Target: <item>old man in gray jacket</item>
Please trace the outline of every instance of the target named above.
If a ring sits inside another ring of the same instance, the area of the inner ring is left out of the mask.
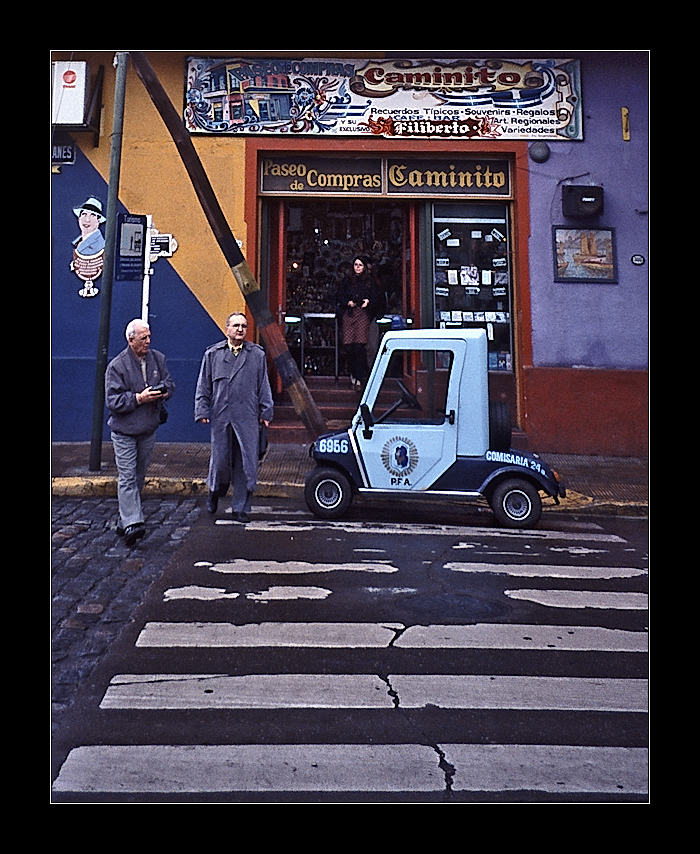
[[[105,375],[106,404],[110,412],[108,419],[118,472],[118,495],[120,518],[119,533],[124,535],[127,545],[131,546],[146,534],[141,499],[147,469],[154,449],[157,429],[164,419],[163,402],[173,394],[175,387],[163,354],[150,348],[151,332],[148,323],[136,318],[127,325],[125,333],[128,346],[108,364]]]
[[[212,346],[204,353],[196,389],[194,418],[198,422],[211,424],[211,453],[208,477],[209,498],[206,506],[211,514],[216,512],[219,498],[227,493],[229,486],[233,482],[232,512],[234,520],[244,522],[248,520],[253,493],[256,487],[259,459],[259,434],[261,422],[268,426],[273,416],[273,403],[264,349],[246,339],[247,323],[244,313],[234,313],[227,318],[225,330],[226,340]]]

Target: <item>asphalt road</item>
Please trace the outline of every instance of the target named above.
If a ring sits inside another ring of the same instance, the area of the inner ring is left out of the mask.
[[[212,519],[195,499],[148,501],[149,535],[136,549],[127,550],[110,530],[110,499],[57,503],[68,557],[53,564],[66,614],[56,621],[55,637],[64,638],[64,656],[55,655],[55,677],[82,659],[84,670],[54,684],[53,802],[323,803],[390,802],[647,802],[647,520],[547,514],[534,532],[495,529],[490,512],[433,505],[394,507],[359,503],[344,522],[325,523],[311,517],[301,499],[260,501],[248,526],[233,523],[225,511]],[[120,617],[104,618],[121,601]],[[79,587],[81,605],[67,605]],[[72,559],[73,587],[65,575]]]

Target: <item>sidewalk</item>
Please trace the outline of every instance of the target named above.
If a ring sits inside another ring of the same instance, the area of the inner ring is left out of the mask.
[[[567,487],[567,496],[558,507],[546,504],[546,510],[604,513],[623,515],[648,515],[648,459],[542,454],[543,459],[560,473]],[[210,448],[209,444],[175,443],[157,443],[147,479],[144,495],[178,495],[182,497],[207,495],[206,480]],[[89,472],[90,443],[52,443],[52,495],[105,497],[116,495],[117,472],[111,443],[103,443],[100,471]],[[306,473],[314,465],[308,455],[308,444],[294,445],[279,444],[271,446],[260,468],[257,495],[271,497],[287,497],[302,489]]]

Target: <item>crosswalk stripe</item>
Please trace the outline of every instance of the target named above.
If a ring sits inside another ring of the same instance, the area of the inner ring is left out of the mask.
[[[497,709],[639,712],[647,710],[647,681],[642,679],[614,679],[530,676],[415,675],[390,675],[389,680],[401,708],[422,708],[429,705],[452,709]]]
[[[71,751],[53,786],[55,792],[164,794],[254,792],[445,792],[488,792],[529,791],[560,793],[640,794],[647,791],[647,750],[643,748],[540,745],[513,745],[439,744],[434,747],[416,744],[367,745],[349,744],[309,744],[245,745],[127,745],[83,746]]]
[[[235,599],[241,596],[250,600],[266,602],[276,600],[307,599],[322,600],[331,595],[332,591],[326,588],[311,586],[271,586],[267,590],[243,594],[236,592],[228,592],[224,589],[207,587],[196,585],[190,585],[179,588],[170,588],[164,592],[164,602],[177,600],[188,599],[207,601],[226,599]]]
[[[325,563],[314,563],[303,561],[245,560],[240,558],[229,562],[207,565],[211,571],[223,574],[273,574],[277,575],[340,572],[396,573],[400,570],[389,562]]]
[[[560,566],[547,564],[498,564],[474,562],[449,562],[444,565],[445,569],[457,572],[468,573],[489,573],[512,576],[539,577],[545,578],[592,579],[631,578],[646,575],[646,570],[627,567],[593,567],[564,565]]]
[[[238,676],[195,674],[182,675],[160,674],[121,674],[113,678],[99,707],[105,709],[279,709],[283,708],[350,709],[368,708],[379,709],[436,707],[446,709],[493,709],[642,712],[647,710],[647,681],[642,679],[620,679],[520,676],[426,675],[389,675],[385,679],[369,674],[273,674]]]
[[[326,530],[351,534],[381,534],[404,537],[411,536],[439,535],[465,537],[472,539],[484,536],[500,538],[526,538],[530,540],[556,540],[618,543],[626,542],[623,538],[615,534],[537,529],[524,530],[414,523],[409,525],[390,523],[348,522],[312,521],[296,522],[253,520],[245,526],[248,532],[296,533]],[[217,525],[237,525],[232,520],[216,520]]]
[[[598,627],[496,624],[406,626],[400,623],[314,623],[292,622],[243,624],[198,622],[150,622],[145,625],[136,642],[137,647],[167,648],[178,647],[210,647],[214,648],[245,647],[281,647],[375,648],[476,649],[510,649],[533,650],[551,649],[584,651],[647,652],[648,636],[646,632],[636,632]]]
[[[471,625],[440,625],[414,626],[399,636],[392,646],[400,648],[461,649],[465,648],[480,649],[500,649],[580,651],[646,652],[648,648],[648,635],[644,632],[636,632],[598,627],[504,624],[493,624],[484,623]]]
[[[291,575],[344,572],[396,573],[400,570],[388,561],[382,562],[316,563],[304,561],[286,561],[237,559],[229,562],[214,564],[199,561],[198,566],[207,568],[212,572],[235,575],[268,574]],[[455,562],[448,562],[443,567],[449,571],[466,573],[489,573],[502,575],[551,578],[592,579],[631,578],[648,574],[646,570],[624,567],[598,567],[564,566],[533,564],[510,564]]]
[[[648,789],[648,751],[644,748],[537,745],[491,745],[449,744],[440,746],[448,760],[455,768],[452,784],[453,791],[517,791],[522,790],[567,793],[610,793],[645,794]]]
[[[153,622],[146,625],[137,639],[137,647],[312,647],[351,648],[386,648],[403,628],[403,624],[305,623],[266,623],[239,625],[228,623],[185,623]]]
[[[648,595],[644,593],[616,592],[608,591],[582,591],[560,590],[518,589],[520,590],[505,590],[504,595],[517,600],[534,602],[541,605],[559,608],[589,608],[613,610],[646,610],[648,606]]]
[[[107,709],[129,708],[134,709],[183,709],[206,708],[229,709],[254,708],[274,709],[285,708],[359,708],[390,709],[394,707],[385,681],[373,675],[275,674],[236,676],[194,674],[186,675],[155,674],[151,675],[119,675],[114,677],[99,707]]]

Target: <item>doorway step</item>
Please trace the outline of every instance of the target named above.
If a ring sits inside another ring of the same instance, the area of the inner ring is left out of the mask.
[[[309,375],[303,378],[314,401],[325,421],[329,431],[348,427],[359,405],[360,393],[351,387],[349,377],[326,377]],[[309,444],[312,439],[298,415],[288,393],[285,389],[275,400],[274,420],[268,431],[268,438],[271,443],[284,444]]]

